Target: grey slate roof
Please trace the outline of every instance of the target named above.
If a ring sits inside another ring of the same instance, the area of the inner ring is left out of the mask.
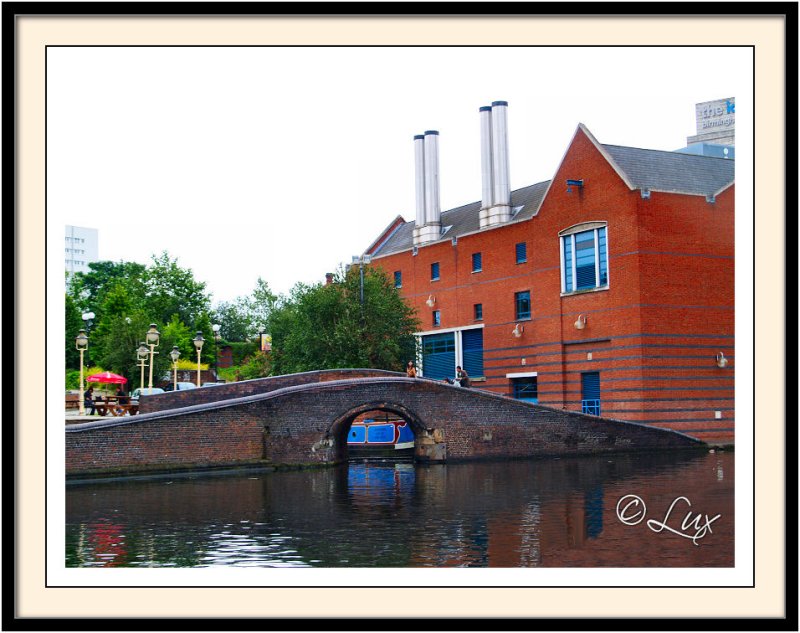
[[[441,239],[449,239],[470,233],[479,231],[479,212],[482,201],[477,201],[457,208],[442,212],[441,217],[442,228],[447,230],[443,234]],[[529,219],[535,215],[540,206],[550,181],[546,181],[526,187],[511,192],[511,208],[522,207],[514,216],[511,222]],[[416,223],[412,221],[400,226],[372,256],[382,256],[413,248],[413,238],[412,233]]]
[[[634,189],[646,189],[657,191],[709,196],[714,195],[734,181],[734,160],[656,150],[651,150],[611,145],[599,145]],[[480,200],[457,208],[442,212],[441,217],[443,229],[449,227],[440,239],[448,239],[478,231]],[[522,207],[510,222],[527,220],[536,215],[551,182],[545,181],[511,192],[511,208]],[[413,245],[413,230],[416,222],[411,221],[399,226],[395,231],[372,255],[378,257],[411,249]]]
[[[658,191],[710,196],[716,194],[734,180],[735,160],[665,151],[641,149],[603,144],[603,148],[628,178],[634,189],[646,189]]]

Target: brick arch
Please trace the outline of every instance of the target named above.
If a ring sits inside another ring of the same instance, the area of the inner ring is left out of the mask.
[[[328,426],[325,432],[325,439],[333,442],[334,459],[339,462],[345,459],[347,446],[346,437],[352,423],[359,415],[371,411],[382,411],[392,413],[400,417],[408,423],[416,438],[426,430],[426,424],[417,412],[399,402],[391,401],[371,401],[353,407],[336,417]]]
[[[337,463],[336,439],[359,412],[375,409],[391,410],[410,422],[416,436],[415,458],[421,461],[449,461],[475,459],[503,459],[559,455],[593,454],[618,451],[699,448],[704,443],[674,431],[530,404],[477,389],[465,389],[422,378],[413,379],[390,372],[358,377],[359,370],[347,370],[343,378],[330,372],[276,378],[258,387],[258,393],[226,392],[219,386],[185,392],[194,395],[190,405],[119,418],[66,426],[66,468],[68,475],[224,467],[254,464],[275,466]],[[214,402],[197,401],[214,395]]]

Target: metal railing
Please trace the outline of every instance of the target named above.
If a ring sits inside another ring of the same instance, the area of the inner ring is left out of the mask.
[[[582,413],[593,415],[600,416],[600,399],[583,399],[582,402]]]

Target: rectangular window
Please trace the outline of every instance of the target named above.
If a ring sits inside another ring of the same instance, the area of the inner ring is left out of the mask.
[[[513,378],[511,379],[512,391],[512,397],[518,399],[533,403],[538,403],[538,379],[535,375],[530,377]]]
[[[479,253],[472,253],[472,272],[480,272],[482,269],[482,255],[479,251]]]
[[[525,319],[529,319],[531,315],[530,291],[521,292],[515,293],[515,318],[518,320]]]
[[[474,320],[481,320],[483,319],[482,308],[482,304],[478,303],[479,304],[474,304]]]
[[[432,318],[433,326],[440,326],[441,322],[440,315],[440,311],[435,309],[432,313]]]
[[[394,287],[397,288],[401,288],[402,286],[402,272],[400,271],[395,271],[394,274]]]
[[[519,243],[515,245],[516,263],[518,264],[527,262],[527,251],[526,244],[524,241],[523,243]]]
[[[439,262],[436,262],[431,264],[431,281],[438,280],[439,280],[440,276]]]
[[[563,258],[562,262],[563,278],[563,292],[569,292],[608,286],[607,244],[606,227],[602,227],[567,235],[562,237],[562,244]]]

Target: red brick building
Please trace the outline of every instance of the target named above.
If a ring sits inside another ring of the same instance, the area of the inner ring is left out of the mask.
[[[417,311],[422,323],[418,362],[422,375],[431,378],[453,377],[456,364],[466,368],[475,387],[554,406],[678,430],[707,441],[734,439],[734,160],[601,144],[580,124],[552,180],[509,191],[505,131],[505,102],[497,102],[481,110],[483,137],[483,200],[443,212],[438,211],[438,152],[436,131],[415,138],[417,154],[417,221],[396,218],[367,250],[373,265],[382,267]]]

